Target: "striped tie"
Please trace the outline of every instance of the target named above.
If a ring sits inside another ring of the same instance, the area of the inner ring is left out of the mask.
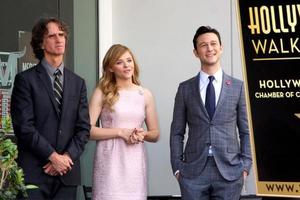
[[[60,70],[58,69],[57,69],[54,74],[54,96],[58,106],[58,110],[59,114],[61,114],[62,108],[62,94],[63,96],[62,84],[60,80],[60,76],[62,75]]]

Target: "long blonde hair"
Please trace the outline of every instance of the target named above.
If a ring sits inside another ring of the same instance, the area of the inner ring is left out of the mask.
[[[119,98],[118,87],[116,82],[116,78],[114,73],[110,71],[110,69],[124,53],[129,52],[131,55],[133,59],[134,67],[134,72],[132,78],[132,82],[137,85],[140,85],[140,82],[138,78],[139,76],[139,68],[135,58],[133,54],[129,48],[123,45],[119,44],[113,44],[107,52],[103,60],[102,65],[102,76],[100,79],[98,86],[100,88],[104,95],[103,105],[107,107],[111,110],[113,110],[113,106]]]

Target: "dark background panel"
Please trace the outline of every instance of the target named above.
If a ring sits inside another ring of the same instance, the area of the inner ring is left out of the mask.
[[[8,52],[18,51],[18,31],[24,31],[31,32],[32,26],[40,17],[45,16],[53,16],[58,17],[59,9],[59,0],[45,0],[41,1],[37,0],[21,0],[23,1],[15,0],[1,0],[0,25],[1,29],[0,46],[0,51],[10,51]]]
[[[257,0],[248,1],[244,0],[240,11],[242,20],[242,29],[247,76],[247,81],[251,111],[253,128],[258,176],[258,181],[275,181],[296,182],[300,182],[300,174],[297,173],[300,167],[300,163],[294,160],[300,155],[300,149],[298,143],[300,140],[300,119],[295,116],[295,113],[300,113],[300,103],[299,98],[255,98],[255,92],[294,92],[299,91],[299,87],[260,88],[259,83],[260,80],[266,80],[277,81],[278,84],[280,80],[300,80],[300,59],[284,60],[275,60],[253,61],[254,58],[300,57],[300,52],[282,53],[280,43],[284,44],[284,50],[288,49],[290,38],[299,38],[300,27],[298,23],[295,33],[291,31],[287,32],[275,33],[272,31],[268,34],[251,34],[249,27],[250,21],[248,7],[258,7],[259,12],[262,5],[261,1]],[[267,41],[267,51],[270,47],[270,42],[273,41],[278,46],[279,52],[264,53],[256,54],[252,45],[252,40],[256,41],[260,40],[262,42]],[[283,12],[285,12],[287,2],[283,0],[267,0],[262,4],[269,8],[273,6],[275,11],[276,27],[280,28],[280,23],[278,11],[278,6],[282,4]],[[296,0],[287,1],[289,5],[300,3]],[[287,20],[285,16],[282,20],[287,24]]]
[[[61,19],[67,23],[69,27],[70,31],[70,36],[67,49],[67,53],[65,62],[67,67],[73,69],[74,62],[73,55],[74,54],[73,49],[73,1],[71,0],[17,0],[1,0],[0,3],[1,12],[0,13],[0,25],[1,29],[0,34],[0,52],[14,52],[18,51],[18,35],[19,31],[23,31],[30,32],[34,24],[42,17],[57,17]]]

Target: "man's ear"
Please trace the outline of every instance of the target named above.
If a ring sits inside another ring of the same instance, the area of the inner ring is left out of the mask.
[[[193,49],[193,51],[194,55],[198,58],[199,57],[196,49]]]
[[[221,43],[220,48],[221,55],[223,52],[223,45]]]

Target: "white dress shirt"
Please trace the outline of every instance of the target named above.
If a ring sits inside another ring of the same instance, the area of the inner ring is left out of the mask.
[[[215,101],[216,99],[215,105],[217,105],[221,91],[222,87],[222,82],[223,72],[221,68],[213,75],[211,75],[215,77],[214,78],[213,83],[215,91]],[[209,78],[207,77],[212,76],[207,74],[201,70],[200,71],[200,76],[199,85],[201,97],[204,104],[205,104],[206,94],[206,90],[209,83]]]

